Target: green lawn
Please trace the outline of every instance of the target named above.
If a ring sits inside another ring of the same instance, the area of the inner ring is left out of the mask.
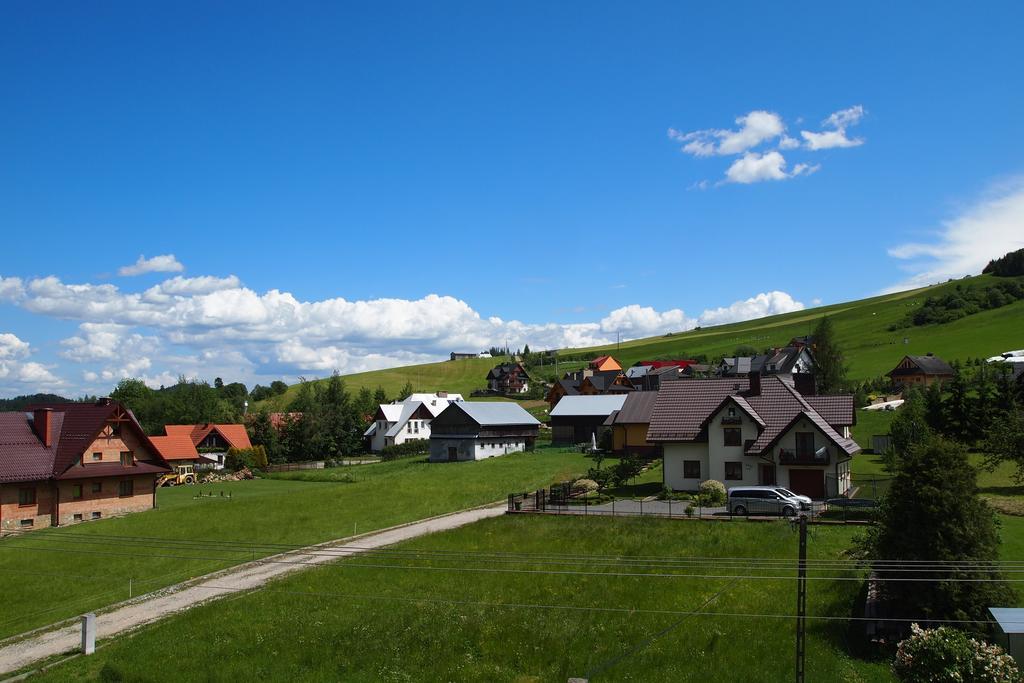
[[[797,537],[788,523],[705,523],[648,519],[515,516],[498,518],[403,544],[400,549],[455,553],[442,559],[354,558],[276,581],[266,589],[199,607],[101,647],[93,657],[75,659],[44,674],[39,680],[135,680],[471,681],[564,682],[569,676],[581,676],[625,654],[723,591],[705,610],[725,613],[792,614],[796,586],[792,580],[645,577],[666,569],[580,559],[597,555],[619,558],[762,557],[794,559]],[[690,616],[645,648],[592,675],[593,681],[781,681],[793,678],[794,625],[791,619]],[[807,679],[814,681],[892,681],[887,663],[862,661],[848,654],[844,622],[809,621],[807,645]],[[853,607],[860,582],[810,582],[809,614],[846,617]],[[834,558],[849,546],[854,528],[813,527],[809,547],[813,558]],[[641,576],[585,575],[553,572],[626,572]],[[490,559],[465,554],[483,552],[512,554]],[[759,573],[746,566],[736,573]],[[704,563],[696,573],[712,573]],[[545,560],[529,554],[558,555]]]
[[[346,468],[285,473],[271,479],[159,490],[158,509],[118,518],[0,539],[0,580],[4,597],[0,604],[0,637],[12,635],[129,598],[129,579],[135,595],[273,552],[260,544],[303,545],[326,541],[502,499],[510,492],[529,490],[585,472],[592,463],[581,455],[549,449],[527,454],[517,454],[475,462],[428,464],[422,457]],[[101,539],[100,535],[231,541],[243,544],[236,552],[196,548],[153,553],[143,540],[133,543]],[[193,498],[198,491],[231,493],[231,498]],[[331,478],[353,478],[352,484]]]

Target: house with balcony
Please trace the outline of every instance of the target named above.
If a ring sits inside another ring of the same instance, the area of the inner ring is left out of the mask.
[[[504,394],[526,394],[529,390],[529,384],[531,379],[525,367],[520,362],[502,363],[491,369],[486,378],[489,391]]]
[[[698,379],[665,383],[659,392],[651,414],[646,442],[662,445],[665,485],[675,490],[694,491],[704,479],[723,481],[726,487],[745,485],[780,485],[817,499],[845,494],[850,489],[850,462],[861,449],[851,437],[849,428],[856,422],[852,396],[801,395],[790,379],[780,375],[764,376],[752,371],[744,378]]]
[[[388,404],[380,404],[372,422],[363,435],[369,442],[370,451],[378,452],[387,447],[399,445],[411,440],[428,440],[431,435],[431,421],[452,403],[460,402],[464,400],[461,394],[440,391],[433,393],[413,393],[402,401]]]

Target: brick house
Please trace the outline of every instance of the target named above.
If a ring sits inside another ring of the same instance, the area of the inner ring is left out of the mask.
[[[0,529],[22,531],[40,527],[59,526],[151,509],[155,506],[156,479],[171,469],[129,410],[107,398],[93,403],[72,403],[30,407],[29,412],[0,412]]]

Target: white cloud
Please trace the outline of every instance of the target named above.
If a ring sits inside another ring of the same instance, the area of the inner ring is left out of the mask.
[[[12,393],[27,393],[31,391],[44,391],[61,387],[64,383],[50,371],[53,366],[46,366],[37,362],[24,360],[31,354],[30,344],[11,333],[0,333],[0,390]]]
[[[907,262],[905,269],[913,275],[887,288],[885,292],[903,291],[967,275],[980,273],[989,260],[1024,246],[1024,176],[993,186],[971,205],[963,209],[960,214],[942,223],[942,227],[934,232],[934,240],[926,243],[905,243],[888,249],[889,256]]]
[[[681,309],[676,309],[660,312],[649,306],[645,307],[633,304],[614,310],[600,322],[601,330],[611,332],[620,332],[625,337],[635,338],[662,334],[669,331],[679,331],[687,329],[693,326],[693,321],[689,320]]]
[[[4,301],[15,302],[21,299],[24,294],[24,288],[22,280],[16,277],[10,277],[8,278],[0,277],[0,301]]]
[[[28,343],[20,339],[15,335],[11,333],[0,333],[0,359],[13,359],[26,357],[29,353],[30,347]]]
[[[738,154],[782,135],[786,129],[781,118],[777,113],[760,110],[756,110],[736,118],[736,122],[739,126],[739,130],[723,129],[705,129],[686,133],[670,128],[668,137],[684,144],[681,151],[700,157],[709,156],[716,154],[723,155]]]
[[[726,177],[729,182],[745,184],[770,180],[783,180],[790,177],[785,170],[786,160],[777,150],[762,155],[754,152],[749,152],[739,159],[732,163],[726,172]]]
[[[157,272],[180,272],[184,270],[184,265],[179,262],[173,254],[167,254],[165,255],[160,255],[147,259],[144,255],[140,255],[134,264],[119,268],[118,274],[122,276],[135,276],[148,273]]]
[[[667,129],[669,138],[682,144],[681,151],[696,157],[728,156],[743,155],[730,164],[725,173],[725,179],[717,184],[730,183],[748,184],[771,180],[782,180],[811,174],[819,171],[822,165],[803,161],[796,162],[791,171],[786,170],[787,162],[781,152],[802,149],[806,152],[826,149],[858,146],[864,143],[864,139],[847,137],[846,128],[858,124],[866,112],[861,104],[832,113],[821,123],[829,129],[820,132],[803,130],[800,134],[804,142],[788,135],[785,123],[777,113],[763,110],[755,110],[737,118],[738,129],[706,129],[684,132],[674,128]],[[706,189],[710,186],[707,180],[692,183],[688,189]]]
[[[860,104],[849,108],[835,112],[823,121],[821,125],[830,127],[833,129],[821,132],[801,131],[801,135],[804,139],[807,149],[814,151],[835,148],[845,148],[863,145],[864,140],[860,138],[849,138],[846,134],[846,127],[858,124],[866,112]]]
[[[734,302],[731,306],[705,310],[698,319],[701,326],[732,323],[801,310],[805,308],[804,304],[795,300],[788,293],[777,290],[759,294],[746,300]]]

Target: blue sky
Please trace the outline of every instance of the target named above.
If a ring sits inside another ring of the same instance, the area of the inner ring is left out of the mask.
[[[9,4],[0,23],[0,227],[0,395],[42,390],[103,392],[125,374],[158,384],[180,374],[265,382],[412,362],[504,341],[549,346],[633,337],[849,299],[978,271],[987,259],[1024,244],[1021,27],[1024,9],[1019,3],[916,7],[879,2],[852,6],[734,4],[720,8],[667,3],[628,7],[619,3],[243,4]],[[118,274],[140,258],[170,257],[145,264],[140,275]]]

